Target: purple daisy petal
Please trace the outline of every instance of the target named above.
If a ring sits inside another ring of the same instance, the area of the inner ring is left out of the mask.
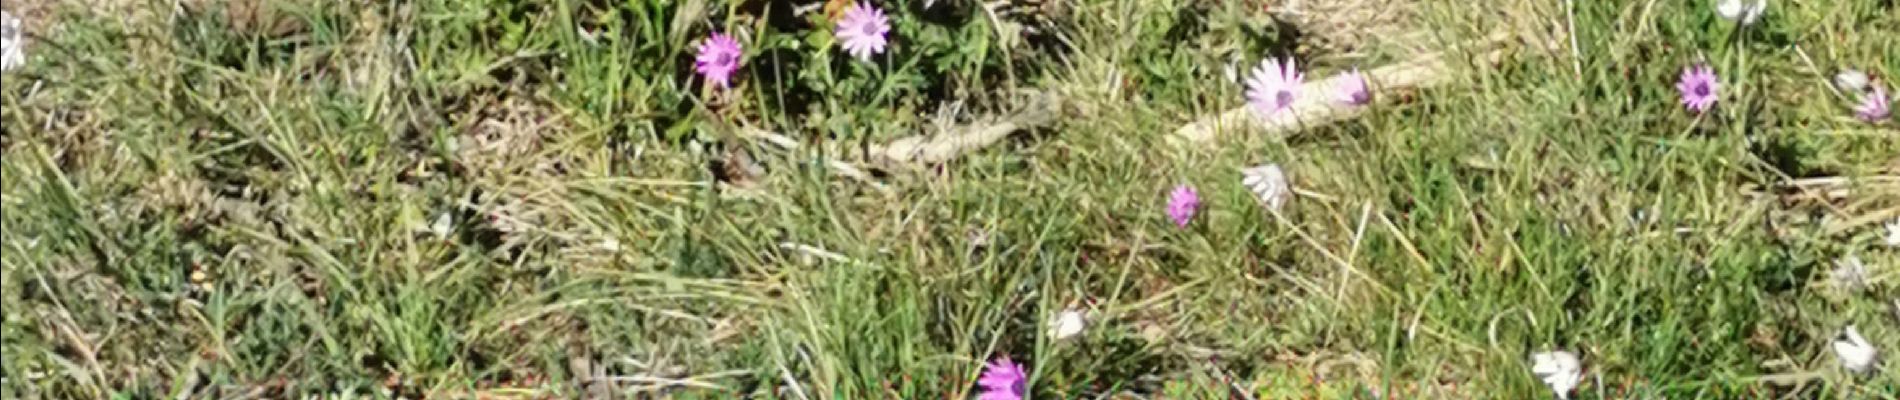
[[[1166,212],[1171,220],[1179,227],[1186,227],[1201,204],[1197,191],[1190,186],[1182,185],[1177,187],[1171,192]]]
[[[889,19],[883,11],[864,2],[858,2],[848,10],[836,25],[835,36],[840,40],[845,51],[860,60],[869,61],[872,55],[885,52],[888,42],[887,35],[891,29]]]
[[[742,54],[742,50],[739,43],[726,34],[714,32],[699,46],[694,66],[696,72],[708,81],[717,84],[721,87],[730,87],[730,80],[740,65]]]
[[[1891,115],[1890,100],[1883,85],[1875,84],[1869,92],[1862,95],[1859,103],[1855,108],[1856,116],[1863,121],[1870,123],[1875,123],[1886,119]]]
[[[986,369],[979,378],[978,385],[985,390],[979,395],[978,400],[1020,400],[1026,392],[1025,376],[1020,366],[1014,363],[1007,357],[1002,357],[993,362],[986,365]]]
[[[1251,109],[1261,118],[1269,118],[1280,112],[1291,108],[1298,96],[1304,76],[1299,72],[1295,61],[1289,58],[1283,62],[1278,59],[1270,58],[1264,60],[1248,74],[1246,96]]]
[[[1356,67],[1343,75],[1336,89],[1339,102],[1344,104],[1358,106],[1369,104],[1372,98],[1372,94],[1369,90],[1365,77]]]
[[[1684,69],[1678,83],[1677,88],[1681,94],[1681,102],[1689,111],[1700,114],[1707,111],[1718,101],[1720,85],[1717,77],[1709,66],[1702,64],[1698,64]]]
[[[981,393],[977,399],[980,400],[1020,400],[1022,396],[1011,393],[999,391],[991,391],[982,393]]]

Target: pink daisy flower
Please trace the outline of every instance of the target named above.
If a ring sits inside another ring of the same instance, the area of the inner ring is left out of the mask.
[[[1866,122],[1873,123],[1886,119],[1890,116],[1890,100],[1883,85],[1877,83],[1872,86],[1870,91],[1862,95],[1859,103],[1854,109],[1858,118]]]
[[[858,2],[846,12],[836,26],[835,36],[841,40],[843,49],[848,53],[864,61],[869,61],[872,54],[880,54],[884,52],[888,42],[886,36],[891,28],[889,20],[884,12],[864,2]]]
[[[1201,204],[1197,191],[1190,186],[1182,185],[1176,187],[1171,193],[1166,212],[1171,220],[1179,227],[1186,227]]]
[[[1258,116],[1265,118],[1287,109],[1293,104],[1299,92],[1304,77],[1297,69],[1295,61],[1289,58],[1283,63],[1277,59],[1270,58],[1264,60],[1250,72],[1246,82],[1247,89],[1246,94],[1251,108]]]
[[[1021,368],[1006,356],[986,365],[986,369],[979,378],[977,384],[985,390],[979,395],[978,400],[1021,400],[1026,393],[1025,374]]]
[[[1356,68],[1344,74],[1336,89],[1336,94],[1340,102],[1344,104],[1358,106],[1369,104],[1372,98],[1372,94],[1369,89],[1363,74]]]
[[[1698,114],[1707,111],[1718,99],[1719,84],[1718,79],[1711,68],[1704,64],[1698,64],[1684,69],[1676,86],[1681,93],[1681,103],[1690,111]]]
[[[694,65],[697,73],[712,83],[716,83],[722,87],[730,87],[730,81],[740,64],[742,53],[741,45],[729,36],[722,33],[715,32],[699,46]]]

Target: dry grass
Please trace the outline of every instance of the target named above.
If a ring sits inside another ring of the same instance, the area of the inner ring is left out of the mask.
[[[1364,57],[1366,53],[1375,53],[1379,47],[1416,48],[1396,38],[1425,39],[1423,33],[1431,31],[1428,19],[1424,18],[1424,3],[1418,0],[1264,0],[1262,8],[1277,18],[1291,24],[1302,34],[1300,46],[1309,46],[1313,51],[1345,59]]]
[[[1825,71],[1848,64],[1891,77],[1899,28],[1869,3],[1780,3],[1759,34],[1739,41],[1701,5],[1510,2],[1481,5],[1373,0],[1256,2],[1142,1],[954,2],[932,17],[891,9],[906,24],[893,54],[953,49],[871,63],[814,57],[837,52],[777,11],[748,5],[427,0],[400,4],[247,2],[216,10],[146,2],[58,3],[50,49],[0,84],[5,141],[0,183],[6,376],[0,395],[24,398],[192,397],[759,398],[968,398],[985,359],[1006,355],[1029,365],[1037,398],[1279,398],[1549,396],[1527,371],[1526,353],[1559,348],[1580,352],[1591,374],[1577,398],[1709,397],[1880,398],[1893,376],[1848,377],[1833,366],[1828,340],[1848,323],[1891,350],[1900,336],[1891,300],[1898,252],[1878,246],[1879,224],[1896,216],[1894,126],[1855,123],[1826,99]],[[1383,97],[1371,108],[1293,136],[1226,135],[1206,146],[1170,146],[1175,128],[1239,107],[1241,89],[1222,72],[1270,56],[1297,56],[1311,77],[1385,65],[1505,30],[1519,33],[1496,57],[1450,57],[1439,85]],[[734,91],[705,89],[689,73],[691,40],[714,28],[741,32],[753,53]],[[1736,87],[1714,116],[1686,116],[1667,84],[1683,63],[1704,56]],[[1237,183],[1242,166],[1282,164],[1301,195],[1278,213],[1265,210]],[[1169,188],[1196,185],[1208,206],[1184,229],[1157,212]],[[1087,309],[1091,324],[1079,340],[1057,341],[1043,335],[1045,318],[1060,309]],[[1848,253],[1869,261],[1869,285],[1857,292],[1830,281],[1832,260]],[[999,119],[1021,129],[954,135]],[[1016,87],[1062,100],[1039,104]]]

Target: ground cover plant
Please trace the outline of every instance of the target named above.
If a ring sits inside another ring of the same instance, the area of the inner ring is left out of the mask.
[[[1890,110],[1900,68],[1900,11],[1892,1],[947,0],[861,1],[669,0],[419,0],[394,2],[275,0],[8,1],[0,93],[0,398],[673,398],[856,399],[1181,398],[1900,398],[1900,132]],[[1212,120],[1209,138],[1177,133]]]

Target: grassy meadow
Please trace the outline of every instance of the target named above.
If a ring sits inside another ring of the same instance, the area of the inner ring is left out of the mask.
[[[0,294],[3,398],[568,398],[973,399],[985,362],[1006,356],[1024,365],[1031,399],[1557,399],[1532,371],[1532,354],[1560,349],[1580,356],[1583,380],[1569,399],[1900,399],[1900,248],[1886,244],[1887,224],[1900,219],[1900,121],[1861,122],[1834,74],[1851,67],[1900,92],[1900,6],[1889,0],[1770,0],[1759,22],[1744,26],[1716,15],[1716,1],[1093,0],[872,0],[891,16],[890,49],[864,62],[841,51],[831,31],[836,6],[820,0],[172,0],[8,0],[2,8],[26,21],[28,62],[0,77]],[[1204,144],[1176,140],[1176,128],[1246,103],[1239,76],[1266,57],[1293,57],[1311,80],[1437,52],[1453,67],[1437,86],[1381,92],[1360,116],[1282,134],[1236,131]],[[1053,97],[1047,121],[944,163],[891,162],[868,155],[869,146],[1003,118]],[[694,74],[694,51],[711,32],[730,33],[745,50],[729,89]],[[1282,210],[1268,211],[1241,183],[1241,168],[1278,163],[1298,193]],[[1720,75],[1720,101],[1706,114],[1685,111],[1675,85],[1684,68],[1702,62]],[[1850,324],[1883,353],[1873,373],[1845,371],[1831,345]],[[1197,187],[1203,206],[1184,228],[1163,212],[1174,186]],[[1064,309],[1086,314],[1087,328],[1067,340],[1045,334],[1048,321]],[[1839,279],[1837,263],[1852,256],[1866,265],[1857,279]],[[1480,52],[1462,44],[1505,36],[1500,52]]]

